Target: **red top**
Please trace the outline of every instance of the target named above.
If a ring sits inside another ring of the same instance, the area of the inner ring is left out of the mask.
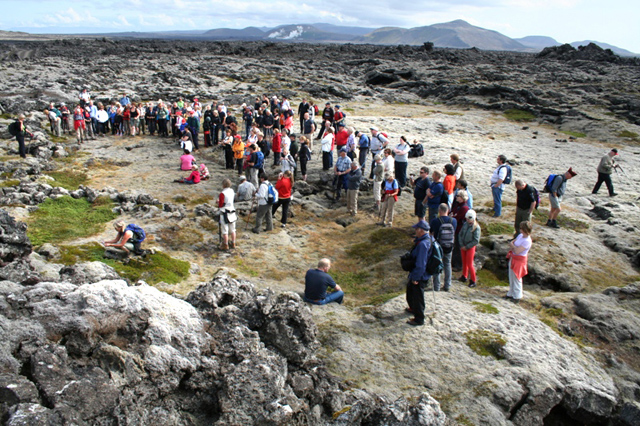
[[[456,184],[456,180],[454,175],[448,175],[444,178],[443,185],[444,189],[449,195],[453,193]]]
[[[466,220],[465,218],[466,214],[469,210],[469,208],[465,201],[464,205],[461,205],[455,201],[452,206],[451,216],[456,219],[457,223],[456,232],[455,230],[456,236],[461,230],[462,226]]]
[[[272,151],[275,152],[281,152],[281,147],[282,135],[283,134],[279,133],[275,135],[274,134],[272,141]]]
[[[292,186],[291,179],[284,177],[276,181],[275,187],[278,192],[278,197],[282,199],[287,199],[291,198]]]
[[[218,207],[219,208],[220,208],[224,207],[225,203],[225,196],[222,192],[219,194]]]
[[[200,182],[200,174],[198,170],[193,170],[188,179],[188,180],[193,181],[194,184],[196,184]]]
[[[342,130],[338,131],[336,135],[335,136],[336,144],[339,148],[346,145],[349,137],[349,134],[347,130],[343,128]]]

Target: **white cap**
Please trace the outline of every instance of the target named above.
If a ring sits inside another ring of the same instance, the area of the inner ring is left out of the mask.
[[[465,219],[471,219],[475,220],[476,218],[476,212],[473,210],[468,210],[466,214],[465,215]]]

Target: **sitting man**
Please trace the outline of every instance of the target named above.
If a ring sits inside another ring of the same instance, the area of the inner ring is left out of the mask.
[[[128,253],[132,252],[137,255],[142,255],[146,253],[145,250],[141,249],[141,244],[146,237],[146,234],[142,228],[134,224],[126,225],[125,221],[119,220],[114,225],[114,229],[118,232],[117,237],[110,241],[104,241],[103,244],[106,247],[111,247],[122,250]]]
[[[329,259],[324,258],[319,261],[317,269],[308,269],[305,278],[305,290],[304,299],[306,302],[318,305],[324,305],[333,302],[341,304],[345,295],[340,286],[336,284],[332,277],[328,274],[331,264]],[[327,287],[331,287],[335,290],[327,296]]]
[[[240,182],[236,191],[237,201],[251,201],[253,198],[257,190],[253,184],[247,180],[246,176],[240,176]]]

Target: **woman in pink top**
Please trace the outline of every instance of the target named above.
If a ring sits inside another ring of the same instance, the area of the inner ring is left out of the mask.
[[[184,154],[180,157],[181,165],[181,170],[186,171],[190,170],[192,169],[192,165],[196,163],[196,162],[195,158],[191,155],[189,151],[185,149]]]
[[[527,267],[528,253],[532,245],[532,240],[530,235],[532,230],[531,222],[527,221],[523,221],[520,225],[520,233],[516,239],[509,243],[510,252],[506,255],[509,260],[508,272],[509,276],[509,290],[503,298],[512,300],[514,303],[518,303],[523,296],[523,288],[522,279],[528,272]]]

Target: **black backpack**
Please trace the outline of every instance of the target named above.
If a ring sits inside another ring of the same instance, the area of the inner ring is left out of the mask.
[[[437,241],[440,245],[444,253],[450,253],[452,250],[454,245],[455,229],[451,219],[447,222],[445,222],[443,217],[439,217],[441,224],[437,237]]]
[[[19,121],[15,121],[9,125],[8,128],[10,134],[15,137],[16,136],[19,134],[20,130],[20,125]]]
[[[424,149],[422,144],[418,143],[416,144],[412,144],[408,156],[411,158],[420,157],[424,155]]]

